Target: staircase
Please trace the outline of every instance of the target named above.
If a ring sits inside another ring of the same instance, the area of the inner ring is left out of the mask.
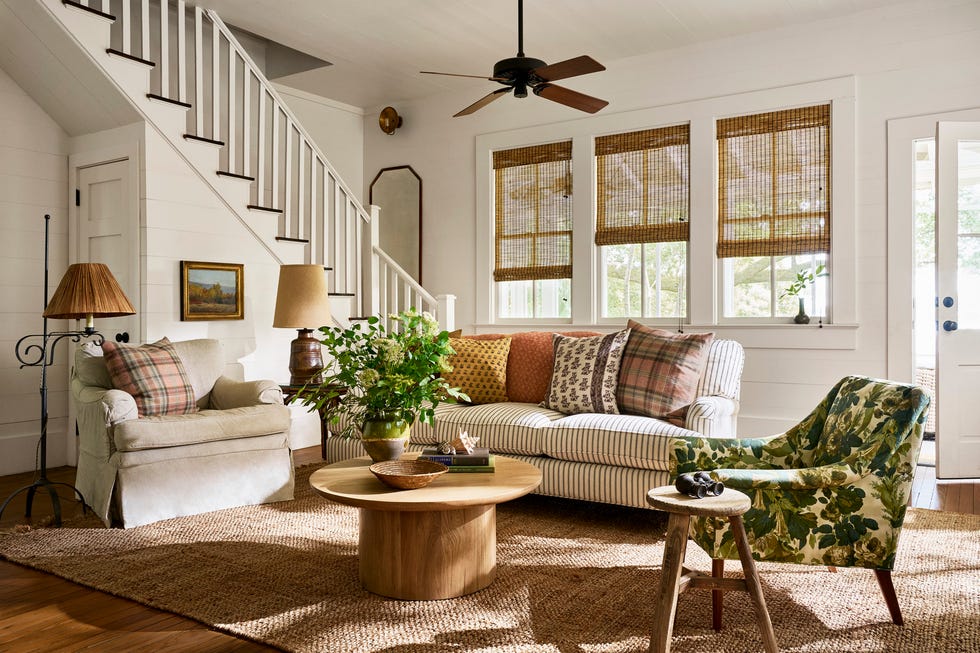
[[[453,296],[433,297],[379,248],[379,209],[363,207],[261,71],[216,13],[180,0],[37,0],[72,36],[144,117],[147,123],[162,136],[278,263],[321,264],[328,273],[328,285],[332,298],[347,298],[352,319],[378,315],[392,327],[387,315],[411,308],[432,313],[445,329],[454,329]]]

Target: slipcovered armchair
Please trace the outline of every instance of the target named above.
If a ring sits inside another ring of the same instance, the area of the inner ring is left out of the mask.
[[[723,439],[685,438],[675,441],[672,470],[675,475],[698,470],[712,470],[712,477],[750,496],[753,507],[742,517],[755,560],[840,567],[873,568],[895,625],[904,623],[891,578],[930,398],[919,387],[850,375],[839,382],[808,417],[785,433],[766,439]],[[713,575],[721,576],[725,559],[739,558],[726,520],[694,517],[691,526],[691,538],[713,558]],[[714,594],[714,628],[721,628],[721,592]]]
[[[170,355],[170,363],[182,368],[180,378],[190,383],[183,388],[186,400],[181,414],[140,414],[146,404],[132,394],[115,387],[101,347],[90,344],[78,349],[72,371],[71,392],[77,415],[79,450],[76,485],[95,512],[107,525],[136,526],[163,519],[232,507],[293,499],[294,471],[288,436],[290,417],[278,385],[271,381],[239,382],[223,375],[225,361],[219,341],[204,339],[170,343],[165,339],[143,348],[163,347]],[[165,371],[138,366],[127,372],[136,377],[144,374],[166,385],[174,378]],[[105,343],[106,349],[120,347],[114,343]]]

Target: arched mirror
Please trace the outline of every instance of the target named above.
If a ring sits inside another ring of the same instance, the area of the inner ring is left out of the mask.
[[[404,165],[380,169],[369,188],[369,203],[380,207],[380,246],[390,256],[415,280],[421,284],[422,192],[422,180],[411,166]]]

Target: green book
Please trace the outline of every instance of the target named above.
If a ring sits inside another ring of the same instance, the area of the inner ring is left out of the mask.
[[[449,473],[493,473],[495,470],[495,459],[492,453],[489,457],[489,464],[485,465],[453,465],[448,467]]]

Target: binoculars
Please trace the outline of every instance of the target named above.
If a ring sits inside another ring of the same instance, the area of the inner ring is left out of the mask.
[[[693,498],[703,498],[706,496],[719,496],[724,490],[724,484],[713,480],[707,472],[703,471],[698,471],[691,473],[686,473],[679,476],[676,481],[675,486],[678,492]]]

